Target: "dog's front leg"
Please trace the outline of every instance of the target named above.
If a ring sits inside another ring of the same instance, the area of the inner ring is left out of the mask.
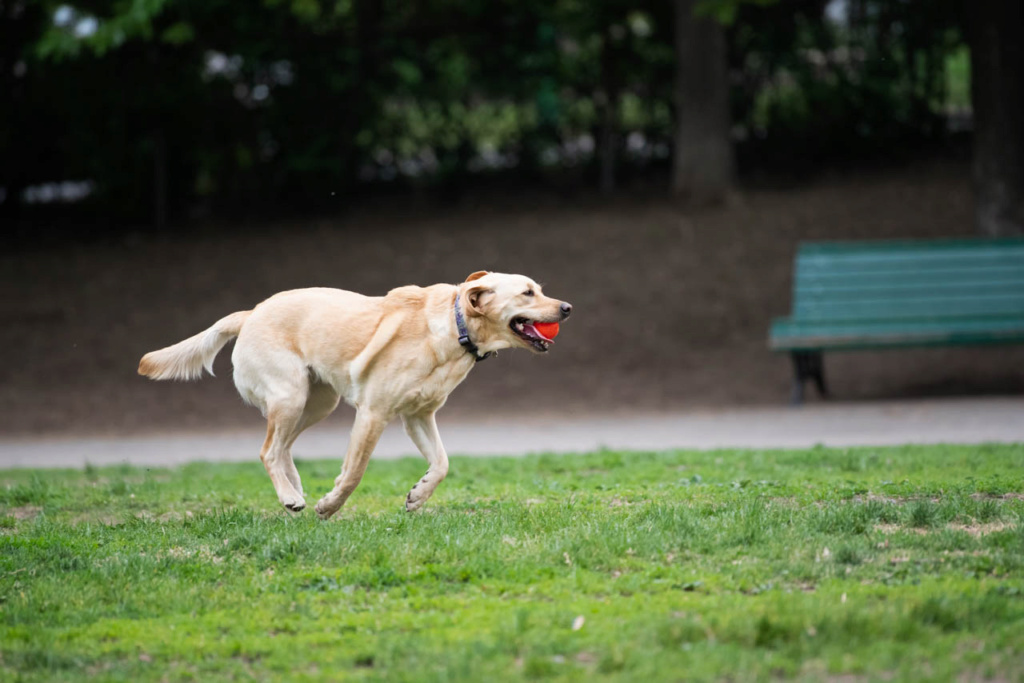
[[[315,511],[321,519],[328,519],[339,510],[360,482],[373,451],[388,421],[386,417],[369,409],[359,408],[357,412],[341,473],[335,480],[335,486],[315,505]]]
[[[448,471],[448,458],[440,438],[434,412],[419,415],[403,416],[405,430],[429,464],[429,468],[425,474],[407,495],[406,504],[407,511],[414,511],[422,506],[446,476]]]

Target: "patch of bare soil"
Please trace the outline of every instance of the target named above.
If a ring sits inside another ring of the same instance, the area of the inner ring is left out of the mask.
[[[926,535],[930,533],[928,529],[913,527],[906,527],[896,524],[883,523],[874,525],[874,530],[885,535],[890,535],[902,532],[911,533],[919,535]]]
[[[971,497],[976,500],[1024,500],[1024,493],[1014,492],[1009,492],[1002,494],[995,494],[977,493],[971,494]]]
[[[42,511],[42,507],[33,505],[26,505],[22,506],[14,507],[6,511],[6,514],[18,521],[35,519]]]
[[[574,303],[574,313],[546,358],[513,351],[480,365],[452,396],[444,412],[465,417],[546,412],[627,411],[786,403],[790,378],[789,358],[769,352],[765,341],[771,319],[789,312],[792,257],[798,242],[809,240],[948,237],[972,235],[972,201],[968,170],[956,165],[930,164],[880,174],[821,180],[813,186],[783,191],[752,191],[729,207],[693,210],[650,196],[577,201],[567,206],[476,207],[417,213],[375,209],[342,218],[262,227],[256,233],[126,240],[118,246],[70,247],[56,251],[0,255],[0,330],[0,430],[1,434],[118,433],[260,425],[259,414],[243,405],[230,380],[230,346],[216,362],[217,378],[195,383],[153,383],[135,375],[141,355],[198,333],[227,313],[250,308],[278,290],[329,285],[377,295],[407,283],[457,282],[479,269],[526,273],[545,283],[546,292]],[[1020,392],[1024,387],[1024,348],[916,350],[830,354],[825,363],[836,398],[857,400],[951,394]]]
[[[954,531],[963,531],[974,537],[979,537],[1008,529],[1012,529],[1015,525],[1002,522],[994,522],[990,523],[974,523],[970,524],[956,523],[949,524],[945,528]],[[885,535],[890,535],[901,532],[912,533],[920,535],[928,535],[936,530],[902,526],[895,524],[875,524],[874,530]]]
[[[1013,529],[1015,525],[1002,522],[994,522],[992,523],[974,523],[970,524],[954,523],[948,526],[949,529],[955,531],[963,531],[974,537],[979,537],[1002,531],[1008,529]]]

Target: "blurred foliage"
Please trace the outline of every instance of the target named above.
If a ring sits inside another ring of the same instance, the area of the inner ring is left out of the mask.
[[[967,69],[950,70],[966,54],[959,0],[934,0],[930,2],[877,2],[870,0],[849,0],[847,22],[823,21],[828,3],[817,0],[796,0],[771,7],[741,7],[733,37],[732,70],[742,75],[742,84],[735,89],[734,118],[745,126],[751,142],[746,151],[770,163],[782,163],[796,157],[812,163],[832,159],[854,159],[911,148],[944,135],[951,104],[963,105],[967,84]]]
[[[7,194],[0,211],[16,208],[25,187],[69,179],[91,180],[96,190],[74,215],[137,222],[151,218],[156,197],[165,196],[173,219],[273,206],[314,208],[369,184],[403,188],[461,188],[472,175],[505,174],[542,183],[558,173],[593,183],[600,144],[609,141],[621,176],[667,167],[672,132],[673,4],[651,0],[421,0],[412,3],[393,0],[80,0],[71,5],[49,0],[0,0],[0,159],[0,187]],[[846,0],[847,18],[830,17],[828,0],[703,0],[696,9],[729,26],[734,126],[743,170],[754,165],[788,165],[860,157],[943,137],[947,112],[967,100],[965,55],[958,0]]]

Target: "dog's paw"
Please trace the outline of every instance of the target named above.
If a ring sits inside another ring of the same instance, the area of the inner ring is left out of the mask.
[[[415,497],[414,496],[415,491],[410,491],[405,502],[405,508],[407,512],[413,512],[421,508],[426,499]]]
[[[298,512],[302,510],[306,507],[306,502],[301,496],[292,495],[290,494],[279,497],[279,502],[288,510],[294,512]]]
[[[326,495],[315,505],[314,509],[316,513],[321,520],[328,520],[336,513],[339,508],[333,505],[328,500]]]

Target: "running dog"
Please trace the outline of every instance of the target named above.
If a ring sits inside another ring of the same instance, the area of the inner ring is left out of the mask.
[[[478,271],[460,285],[404,286],[378,298],[338,289],[314,288],[287,291],[274,295],[251,310],[232,313],[202,332],[175,345],[144,355],[137,372],[154,380],[199,379],[225,344],[237,336],[232,356],[234,382],[244,401],[259,408],[269,423],[260,456],[283,507],[300,512],[306,504],[300,479],[290,449],[300,433],[332,413],[342,398],[357,411],[341,473],[331,489],[315,506],[316,513],[325,521],[339,510],[358,485],[384,428],[396,416],[402,419],[407,434],[430,465],[426,473],[406,496],[405,508],[412,512],[424,504],[448,473],[448,458],[437,429],[435,414],[476,363],[505,348],[526,348],[536,353],[546,353],[553,342],[534,326],[566,320],[573,308],[569,303],[545,296],[536,282],[526,276]]]

